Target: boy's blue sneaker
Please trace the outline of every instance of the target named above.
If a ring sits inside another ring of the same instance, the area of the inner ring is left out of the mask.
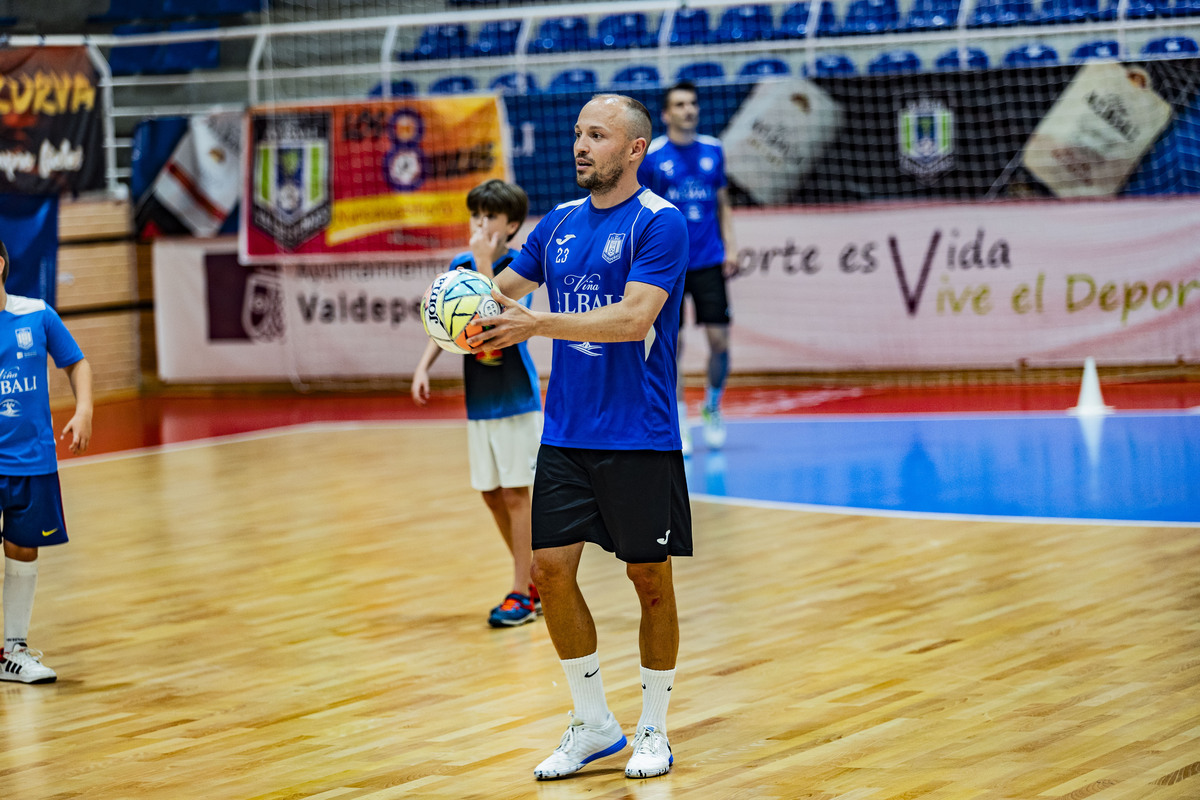
[[[509,593],[502,604],[496,607],[490,612],[488,620],[489,625],[498,628],[516,626],[535,621],[536,617],[534,606],[529,596],[519,593]]]

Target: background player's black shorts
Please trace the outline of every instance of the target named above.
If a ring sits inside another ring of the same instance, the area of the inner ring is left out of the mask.
[[[532,500],[532,545],[534,550],[586,542],[595,543],[627,563],[660,563],[670,556],[692,556],[691,514],[682,454],[676,451],[637,450],[631,451],[566,448],[543,444],[539,451]]]
[[[692,296],[697,324],[730,324],[731,317],[722,264],[712,266],[687,271],[685,275],[684,294]],[[680,317],[683,326],[683,313]]]

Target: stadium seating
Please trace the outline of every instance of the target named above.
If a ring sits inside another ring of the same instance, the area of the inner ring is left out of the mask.
[[[1097,19],[1100,15],[1100,5],[1099,0],[1043,0],[1041,7],[1031,16],[1031,21],[1043,24],[1057,24],[1083,22],[1090,19]]]
[[[547,91],[553,92],[558,91],[595,91],[599,85],[596,71],[586,68],[575,68],[560,72],[553,77],[547,87]]]
[[[938,30],[956,27],[960,9],[960,0],[914,0],[907,15],[901,23],[901,29],[911,31],[919,31]]]
[[[157,74],[172,74],[187,73],[195,70],[214,69],[219,66],[220,42],[215,39],[179,43],[159,46],[148,71]],[[196,20],[170,23],[168,30],[172,32],[182,32],[202,30],[216,30],[219,24],[214,20]]]
[[[682,81],[689,81],[700,84],[722,80],[726,74],[723,67],[719,62],[698,62],[685,65],[678,70],[675,80]]]
[[[482,24],[475,41],[470,48],[471,55],[477,57],[500,56],[510,56],[515,54],[517,41],[523,23],[519,20],[493,20]]]
[[[859,34],[875,34],[895,30],[899,25],[899,13],[897,0],[852,0],[848,8],[840,30],[844,34],[854,35]]]
[[[1074,48],[1071,54],[1071,61],[1080,63],[1092,60],[1117,60],[1121,57],[1119,43],[1114,40],[1097,40],[1083,43]]]
[[[615,74],[610,84],[610,88],[617,89],[653,88],[660,86],[660,73],[656,67],[649,65],[631,65],[623,68]]]
[[[544,20],[539,27],[537,35],[529,44],[529,53],[556,53],[588,51],[592,45],[587,18],[580,16],[551,18]]]
[[[657,37],[654,31],[650,28],[646,15],[642,13],[629,13],[612,15],[602,18],[597,25],[597,33],[593,43],[594,49],[622,49],[649,47],[657,44]]]
[[[539,89],[535,76],[529,73],[509,72],[495,77],[489,84],[489,89],[505,94],[537,93]]]
[[[114,76],[122,76],[143,74],[150,71],[158,51],[158,45],[123,45],[112,47],[108,55],[109,68]],[[117,36],[126,36],[162,32],[162,26],[143,24],[129,24],[115,26],[112,33]]]
[[[857,71],[856,65],[848,55],[840,53],[825,53],[816,57],[810,71],[808,64],[804,68],[804,74],[811,74],[816,77],[842,77],[855,75]]]
[[[738,72],[738,78],[758,78],[766,76],[780,76],[790,74],[791,70],[787,63],[781,59],[768,57],[755,59],[743,64]]]
[[[709,19],[707,10],[703,8],[685,8],[676,10],[672,23],[669,41],[671,46],[688,46],[701,45],[707,43],[709,35]]]
[[[990,27],[1009,26],[1029,23],[1034,15],[1030,0],[977,0],[970,19],[969,27]]]
[[[746,5],[728,8],[724,10],[715,29],[710,32],[709,43],[718,44],[742,43],[772,39],[774,32],[774,26],[770,5]]]
[[[1188,57],[1195,57],[1196,52],[1200,52],[1200,47],[1195,40],[1190,37],[1181,35],[1157,38],[1147,42],[1141,51],[1143,55],[1159,58]]]
[[[1200,0],[1175,0],[1170,6],[1169,16],[1174,17],[1181,17],[1200,16]]]
[[[886,51],[873,58],[867,65],[867,73],[871,75],[887,75],[916,73],[922,69],[921,61],[916,53],[907,50]]]
[[[111,0],[107,9],[103,14],[90,16],[87,21],[95,23],[118,23],[131,22],[139,20],[157,20],[165,18],[162,12],[162,3],[157,0]]]
[[[420,34],[416,47],[412,51],[400,53],[400,61],[415,61],[464,57],[470,50],[466,26],[461,24],[428,25]]]
[[[1170,0],[1128,0],[1125,11],[1125,19],[1131,20],[1156,18],[1159,14],[1159,6],[1169,6]],[[1112,18],[1115,19],[1120,0],[1116,0],[1108,6],[1112,11]]]
[[[774,39],[790,39],[805,38],[808,34],[808,26],[811,14],[811,4],[806,0],[788,5],[782,14],[779,27],[775,30]],[[832,0],[822,0],[819,12],[817,27],[817,36],[828,36],[835,35],[838,31],[838,21]]]
[[[1049,65],[1058,63],[1058,55],[1055,49],[1046,45],[1038,43],[1027,43],[1013,48],[1006,52],[1002,62],[1004,66],[1009,67]]]
[[[390,96],[394,97],[411,96],[417,93],[416,87],[412,80],[405,79],[393,79],[390,83]],[[368,97],[382,97],[384,87],[382,81],[371,88],[368,93]]]
[[[477,88],[474,79],[467,75],[448,75],[437,79],[429,86],[429,94],[461,94],[474,92]]]
[[[952,71],[962,69],[985,69],[989,67],[989,59],[986,52],[978,48],[964,48],[962,52],[956,47],[943,52],[935,61],[934,66],[937,71]]]

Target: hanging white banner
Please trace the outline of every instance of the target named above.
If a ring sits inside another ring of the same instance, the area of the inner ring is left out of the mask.
[[[776,212],[743,211],[734,214],[741,271],[729,284],[732,311],[731,368],[736,372],[928,368],[949,368],[1078,365],[1090,354],[1101,364],[1169,363],[1200,360],[1200,198],[1079,202],[1042,202],[958,205],[915,205],[863,211],[792,209]],[[707,349],[702,333],[688,324],[684,366],[689,373],[702,372]]]

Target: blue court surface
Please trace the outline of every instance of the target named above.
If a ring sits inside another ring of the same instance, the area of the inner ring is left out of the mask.
[[[882,417],[782,417],[754,420],[728,420],[728,443],[721,452],[705,451],[700,427],[692,427],[696,449],[687,466],[692,495],[824,507],[834,510],[856,509],[871,513],[1074,520],[1099,520],[1200,525],[1200,413],[1128,413],[1078,418],[1064,413],[1005,415],[902,415]]]

